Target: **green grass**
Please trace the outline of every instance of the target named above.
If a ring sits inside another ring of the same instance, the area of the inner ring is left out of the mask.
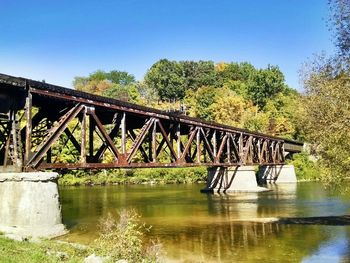
[[[72,246],[73,245],[59,243],[55,241],[43,241],[35,243],[29,242],[21,242],[8,239],[4,237],[0,237],[0,263],[15,263],[48,262],[48,263],[55,262],[82,262],[84,258],[88,256],[88,251],[84,249],[78,249]]]

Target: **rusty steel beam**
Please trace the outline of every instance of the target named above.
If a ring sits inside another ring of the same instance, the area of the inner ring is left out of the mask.
[[[44,139],[38,147],[37,152],[30,158],[26,164],[26,167],[30,167],[35,168],[41,160],[41,159],[48,150],[52,145],[58,138],[63,131],[64,131],[68,124],[68,122],[78,115],[78,113],[83,109],[83,105],[78,104],[77,105],[60,118],[59,122],[55,124],[49,132],[49,135]]]

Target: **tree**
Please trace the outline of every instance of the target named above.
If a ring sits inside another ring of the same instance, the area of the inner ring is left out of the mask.
[[[333,31],[334,37],[334,43],[338,50],[340,58],[344,58],[348,60],[350,57],[350,0],[329,0],[329,4],[331,13],[331,17],[329,21],[330,30]]]
[[[249,79],[249,78],[256,70],[253,65],[247,62],[240,63],[236,63],[232,62],[233,63],[218,63],[216,66],[216,85],[217,87],[221,87],[225,86],[228,82],[238,82],[247,83]]]
[[[170,61],[166,59],[162,59],[155,63],[147,72],[145,76],[145,83],[152,89],[156,90],[161,100],[167,100],[182,99],[185,95],[183,72],[182,65],[175,61]]]
[[[305,126],[307,130],[307,137],[313,144],[316,151],[317,155],[321,157],[321,163],[323,166],[323,179],[333,182],[336,180],[341,181],[346,177],[350,177],[350,92],[350,72],[343,72],[334,76],[331,65],[321,69],[317,68],[310,72],[305,82],[305,87],[307,91],[306,105]]]
[[[251,103],[246,101],[242,96],[237,95],[233,91],[229,92],[225,92],[227,96],[222,96],[218,97],[214,103],[210,107],[213,117],[214,121],[220,123],[237,127],[243,127],[245,120],[252,117],[256,113],[257,109]]]
[[[215,81],[215,67],[214,62],[210,61],[197,61],[199,62],[191,61],[181,61],[179,62],[183,70],[184,84],[185,90],[189,89],[196,90],[200,87],[205,86],[210,86],[214,85]]]
[[[284,82],[284,76],[277,66],[273,66],[269,65],[266,69],[261,69],[256,71],[250,76],[248,84],[248,95],[252,102],[260,108],[258,109],[263,109],[265,106],[268,100],[272,99],[278,94],[282,92],[286,89]]]
[[[107,73],[106,74],[106,79],[113,83],[123,85],[128,85],[136,82],[135,79],[135,77],[127,72],[123,71],[119,71],[113,70]]]
[[[346,178],[350,177],[350,87],[350,39],[349,35],[350,31],[350,2],[347,0],[333,0],[329,2],[332,16],[330,21],[332,21],[331,28],[335,35],[335,45],[338,49],[338,53],[330,57],[320,56],[307,64],[303,72],[304,87],[306,91],[304,124],[307,132],[307,138],[313,145],[313,149],[320,159],[319,162],[322,167],[321,172],[321,179],[327,182],[334,184],[341,182]]]
[[[196,90],[198,91],[188,90],[185,98],[185,102],[189,110],[189,112],[190,116],[199,118],[210,121],[213,121],[213,113],[211,107],[211,106],[222,93],[219,89],[213,87],[207,86],[209,87],[202,87],[198,89]]]
[[[95,94],[136,103],[140,101],[140,95],[136,86],[135,77],[127,72],[114,70],[109,72],[98,70],[91,74],[87,77],[75,77],[73,84],[75,89]]]

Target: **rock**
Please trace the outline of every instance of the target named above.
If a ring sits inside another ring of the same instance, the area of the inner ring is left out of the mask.
[[[69,259],[69,255],[67,253],[63,252],[58,252],[57,251],[56,256],[60,261],[64,261]]]
[[[96,254],[92,254],[90,255],[84,259],[83,263],[103,263],[104,261],[105,260],[101,257],[94,255]]]
[[[128,261],[124,259],[122,259],[115,262],[116,263],[128,263]]]

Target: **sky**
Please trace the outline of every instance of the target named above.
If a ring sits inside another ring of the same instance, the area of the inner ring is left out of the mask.
[[[324,51],[330,54],[333,50],[332,37],[326,26],[328,15],[327,0],[193,0],[189,1],[181,0],[116,0],[112,1],[96,0],[62,0],[58,1],[36,0],[0,0],[0,73],[29,78],[67,87],[72,87],[72,81],[75,76],[85,76],[97,70],[119,70],[126,71],[134,75],[140,81],[153,63],[162,58],[173,60],[211,60],[215,62],[239,62],[248,61],[260,69],[270,64],[279,66],[285,76],[287,85],[302,91],[298,73],[303,63],[315,54]]]

